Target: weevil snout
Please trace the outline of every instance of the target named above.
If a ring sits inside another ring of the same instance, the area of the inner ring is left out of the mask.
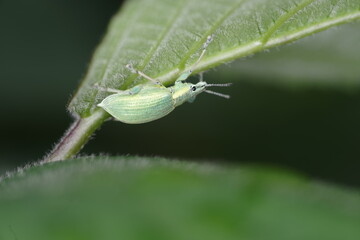
[[[206,82],[202,81],[199,82],[194,85],[198,88],[206,88],[208,85]]]

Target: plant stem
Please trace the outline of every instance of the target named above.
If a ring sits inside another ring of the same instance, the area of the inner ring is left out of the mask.
[[[59,142],[53,149],[50,154],[47,155],[42,162],[52,162],[64,160],[68,159],[72,157],[77,154],[88,141],[95,130],[101,126],[101,124],[110,116],[104,111],[100,109],[93,113],[90,117],[86,118],[80,118],[75,120],[75,121],[66,132]]]

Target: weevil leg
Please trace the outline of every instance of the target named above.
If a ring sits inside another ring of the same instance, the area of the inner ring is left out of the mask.
[[[206,42],[204,43],[202,47],[202,51],[198,59],[190,69],[191,73],[194,70],[202,59],[206,52],[207,48],[212,41],[213,39],[213,35],[209,35],[207,38]]]
[[[102,87],[100,86],[96,83],[93,87],[101,91],[113,93],[121,93],[126,92],[121,90],[110,88]]]
[[[132,88],[128,90],[128,93],[131,95],[137,94],[141,89],[142,87],[138,85],[136,86],[135,86]]]
[[[206,52],[207,48],[213,39],[213,35],[209,35],[207,38],[206,42],[203,45],[201,49],[202,49],[202,51],[197,61],[193,64],[189,70],[182,73],[176,81],[177,82],[181,82],[187,79],[192,73],[196,68],[199,63],[202,59]],[[201,82],[202,80],[202,75],[201,77]]]
[[[203,82],[203,73],[205,72],[200,72],[199,75],[199,82]]]
[[[126,67],[127,68],[133,73],[137,74],[152,82],[157,85],[163,86],[163,84],[159,81],[148,76],[142,72],[133,68],[132,64],[127,64]]]
[[[113,93],[124,95],[132,95],[136,94],[140,91],[142,87],[140,86],[136,86],[130,89],[126,90],[121,90],[110,88],[101,87],[97,84],[95,84],[94,87],[101,91]]]

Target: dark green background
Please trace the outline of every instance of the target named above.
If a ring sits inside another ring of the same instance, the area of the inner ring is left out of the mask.
[[[230,101],[203,94],[192,104],[187,104],[179,108],[167,117],[151,123],[140,125],[127,125],[116,122],[106,122],[94,138],[83,150],[82,154],[108,153],[113,155],[136,154],[150,156],[160,156],[232,163],[260,164],[294,170],[317,179],[360,187],[359,169],[360,117],[360,89],[353,87],[351,91],[328,86],[321,87],[313,85],[290,88],[280,84],[273,84],[269,81],[260,81],[248,74],[227,74],[226,81],[234,82],[233,88],[220,90],[233,96]],[[0,77],[1,81],[0,130],[0,172],[40,159],[59,138],[70,124],[71,119],[65,107],[85,72],[93,51],[105,32],[108,21],[120,6],[119,1],[85,0],[69,1],[52,1],[46,0],[22,1],[0,0]],[[205,76],[207,82],[224,81],[225,76],[219,71],[211,70]]]

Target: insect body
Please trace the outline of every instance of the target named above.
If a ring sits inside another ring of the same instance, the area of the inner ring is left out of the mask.
[[[229,96],[207,90],[206,87],[217,86],[228,86],[231,84],[208,84],[201,79],[198,83],[194,84],[184,82],[191,74],[193,70],[197,65],[205,54],[206,48],[213,38],[210,35],[203,46],[203,50],[199,58],[190,70],[185,72],[178,78],[173,86],[166,88],[162,84],[139,71],[134,69],[131,64],[125,65],[129,70],[153,82],[152,84],[139,85],[125,91],[122,91],[114,89],[104,88],[97,86],[98,89],[109,92],[115,93],[105,98],[98,106],[101,107],[116,119],[122,122],[130,124],[137,124],[149,122],[164,117],[177,107],[187,101],[190,102],[194,101],[197,95],[204,91],[208,93],[214,94],[222,97],[229,98]]]

